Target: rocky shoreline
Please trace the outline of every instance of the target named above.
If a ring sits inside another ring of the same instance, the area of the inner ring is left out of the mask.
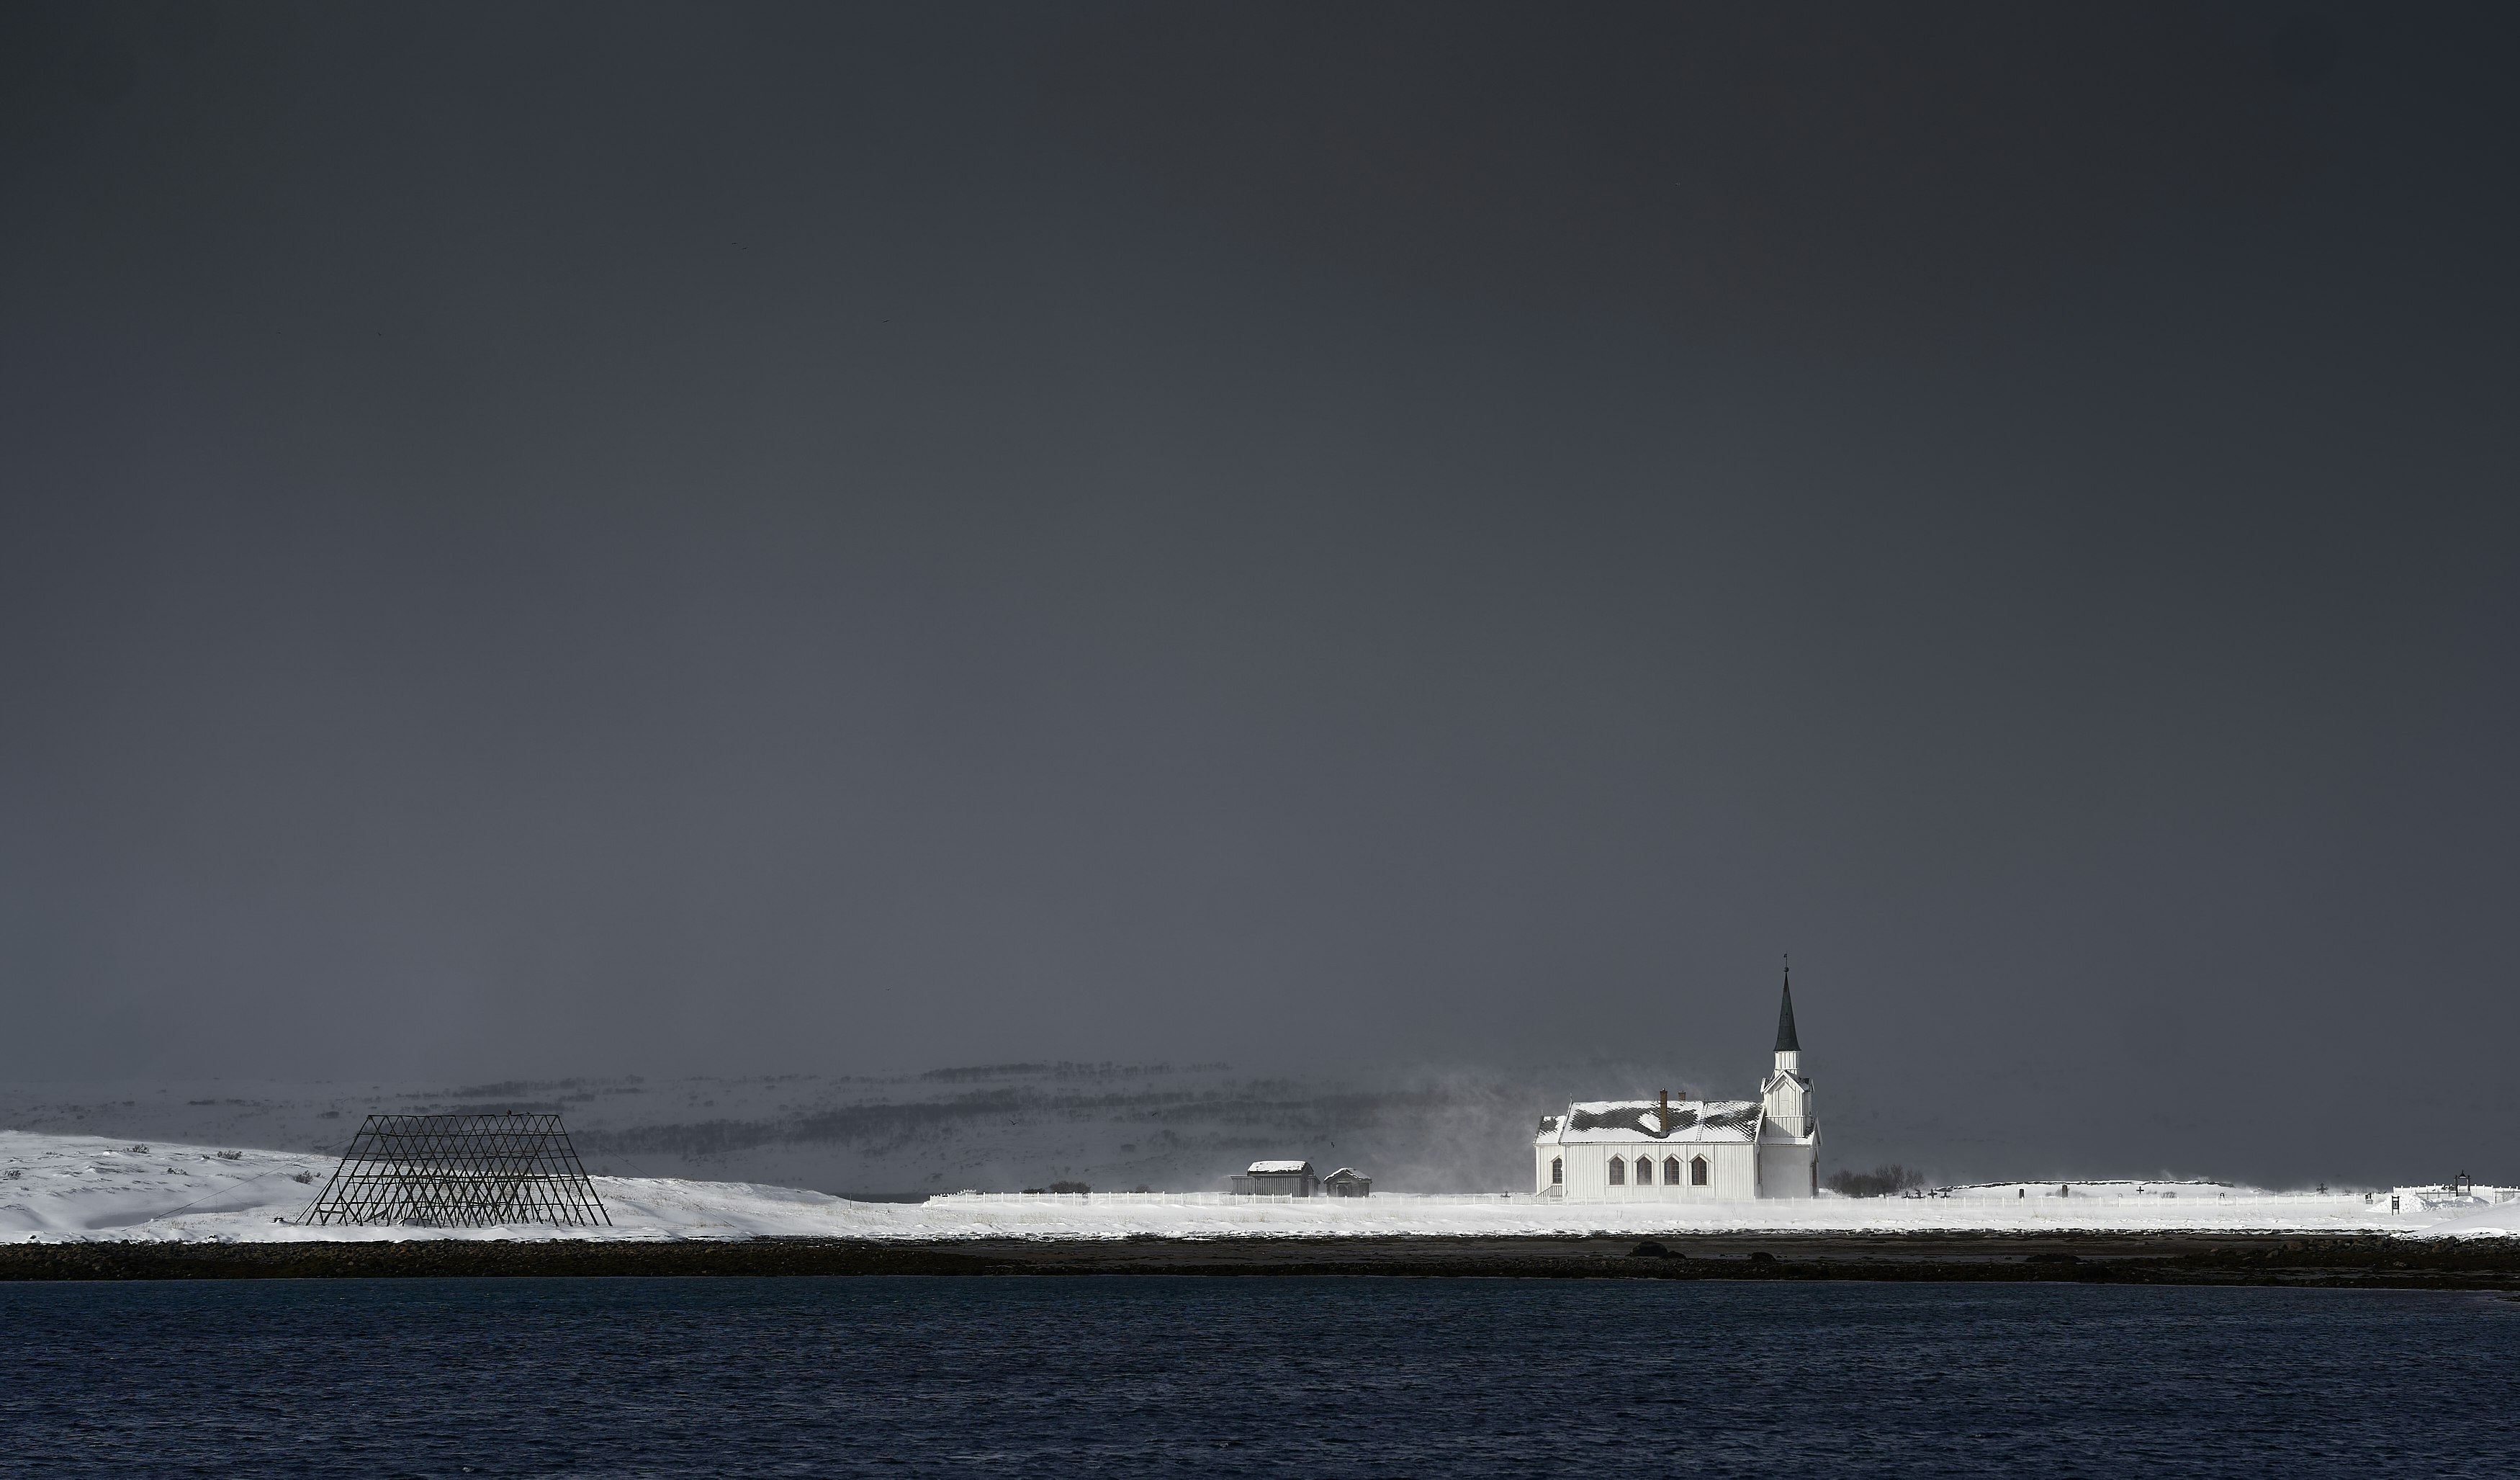
[[[1194,1275],[1857,1280],[1914,1282],[2082,1282],[2383,1288],[2520,1290],[2520,1239],[2464,1240],[2178,1234],[1903,1236],[1584,1238],[1438,1237],[904,1241],[805,1238],[632,1241],[424,1239],[404,1241],[248,1243],[89,1242],[0,1245],[0,1280],[102,1280],[200,1278],[997,1275]]]

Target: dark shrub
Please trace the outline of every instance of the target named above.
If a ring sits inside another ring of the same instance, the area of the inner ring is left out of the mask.
[[[1926,1179],[1922,1173],[1897,1164],[1887,1164],[1867,1172],[1841,1169],[1829,1175],[1825,1180],[1826,1187],[1843,1195],[1858,1197],[1890,1196],[1923,1186]]]

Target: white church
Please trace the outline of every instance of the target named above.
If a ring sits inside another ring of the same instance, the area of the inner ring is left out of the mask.
[[[1543,1118],[1535,1143],[1536,1185],[1540,1194],[1575,1201],[1729,1201],[1818,1196],[1818,1129],[1813,1113],[1812,1083],[1803,1073],[1788,978],[1784,986],[1772,1073],[1761,1085],[1760,1099],[1743,1101],[1691,1100],[1685,1090],[1676,1101],[1667,1090],[1658,1099],[1572,1102],[1564,1114]]]

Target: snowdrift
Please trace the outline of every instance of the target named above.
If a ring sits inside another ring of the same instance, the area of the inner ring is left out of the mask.
[[[2506,1202],[2489,1208],[2443,1218],[2419,1230],[2419,1236],[2452,1238],[2520,1236],[2520,1202]]]

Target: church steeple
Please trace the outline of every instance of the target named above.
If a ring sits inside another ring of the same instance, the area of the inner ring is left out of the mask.
[[[1775,1072],[1779,1075],[1800,1075],[1800,1048],[1790,990],[1790,966],[1788,957],[1785,970],[1775,1049]]]
[[[1767,1126],[1788,1137],[1817,1137],[1817,1123],[1813,1117],[1812,1083],[1802,1073],[1801,1054],[1790,990],[1790,968],[1788,959],[1781,994],[1773,1072],[1762,1085],[1762,1098]],[[1817,1160],[1810,1162],[1811,1195],[1817,1195]]]

